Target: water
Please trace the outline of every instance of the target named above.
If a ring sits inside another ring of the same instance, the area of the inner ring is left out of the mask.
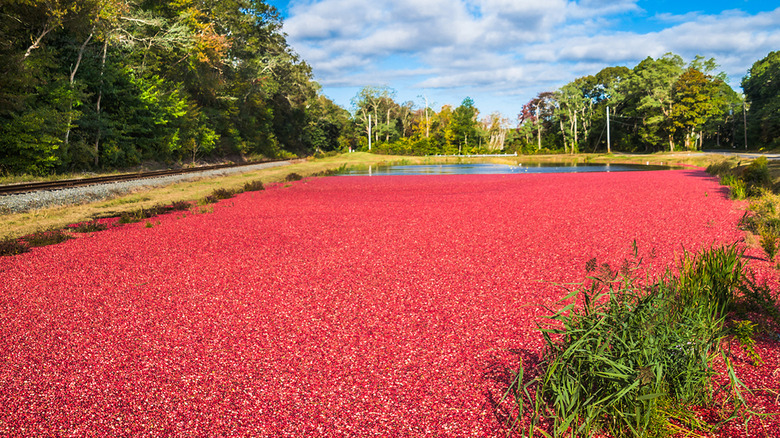
[[[488,174],[515,174],[604,172],[642,171],[655,170],[667,170],[673,168],[667,166],[632,164],[556,163],[536,163],[524,165],[522,163],[516,166],[500,164],[478,163],[474,164],[410,165],[371,166],[367,168],[357,169],[348,169],[341,175],[367,175],[371,176],[386,175],[465,175]]]

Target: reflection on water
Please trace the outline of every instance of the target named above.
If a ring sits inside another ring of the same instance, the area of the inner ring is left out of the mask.
[[[410,165],[372,166],[362,169],[348,169],[341,175],[366,175],[370,176],[387,175],[457,175],[547,173],[610,172],[661,170],[667,170],[672,168],[665,166],[634,164],[628,164],[558,163],[545,163],[519,164],[515,166],[499,164],[478,163],[475,164]]]

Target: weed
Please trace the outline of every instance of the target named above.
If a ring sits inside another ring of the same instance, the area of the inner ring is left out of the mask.
[[[520,369],[504,398],[513,397],[520,411],[512,426],[516,427],[526,410],[530,410],[530,421],[526,434],[530,436],[539,431],[544,415],[552,418],[552,435],[589,436],[600,430],[611,436],[650,436],[672,427],[674,422],[684,424],[686,429],[708,429],[707,425],[683,415],[687,406],[712,403],[714,394],[721,391],[733,397],[725,402],[736,411],[744,408],[740,385],[723,344],[727,336],[734,334],[742,342],[751,335],[745,325],[738,325],[739,332],[726,329],[726,318],[738,295],[746,284],[741,250],[733,246],[709,249],[697,255],[684,253],[677,275],[668,270],[663,277],[653,283],[640,281],[636,272],[641,263],[635,247],[634,262],[626,261],[618,271],[602,264],[599,275],[589,278],[583,287],[570,292],[563,300],[569,302],[551,316],[546,317],[547,323],[540,328],[546,348],[537,370],[539,375],[527,382],[522,381],[527,370]],[[714,357],[721,357],[727,368],[728,382],[718,388],[713,387]],[[596,269],[596,260],[590,260],[587,267],[590,272]]]
[[[293,172],[293,173],[288,174],[284,179],[284,181],[289,182],[299,181],[303,179],[303,178],[304,177],[299,174]]]
[[[168,211],[185,211],[190,209],[192,205],[190,202],[186,201],[175,201],[167,207],[171,210]]]
[[[108,226],[104,223],[102,223],[96,220],[84,222],[66,228],[67,231],[79,233],[85,233],[101,231],[106,230]]]
[[[151,222],[146,222],[145,224],[145,228],[150,228],[154,227],[154,224]]]
[[[737,320],[733,322],[732,333],[753,363],[753,365],[759,365],[763,362],[759,354],[755,350],[754,346],[755,342],[753,338],[755,331],[757,325],[748,320]]]
[[[762,156],[752,161],[743,171],[742,179],[750,186],[762,187],[766,188],[771,187],[772,182],[768,167],[768,161],[766,157]]]
[[[774,261],[778,250],[778,240],[780,239],[775,231],[770,229],[764,228],[760,234],[760,244],[767,256],[769,261],[772,262]]]
[[[263,184],[261,180],[253,180],[255,181],[246,182],[243,187],[244,192],[255,191],[260,191],[265,189]]]
[[[230,190],[223,188],[218,188],[213,190],[211,194],[206,196],[203,200],[205,204],[212,204],[217,202],[223,199],[228,199],[232,197],[236,194],[236,191]]]
[[[730,186],[730,198],[738,200],[745,199],[747,195],[747,188],[745,182],[741,179],[733,175],[727,174],[720,177],[720,185]]]
[[[706,172],[712,175],[721,176],[732,173],[732,165],[728,160],[724,160],[719,162],[710,164],[706,169]]]
[[[126,224],[139,222],[148,217],[147,212],[143,209],[139,210],[121,213],[118,222],[120,224]]]
[[[30,247],[26,243],[22,242],[17,239],[8,238],[0,241],[0,256],[10,256],[24,253],[29,251]]]
[[[27,243],[31,247],[41,247],[60,243],[73,238],[61,230],[57,229],[53,230],[42,231],[21,237],[20,239]]]

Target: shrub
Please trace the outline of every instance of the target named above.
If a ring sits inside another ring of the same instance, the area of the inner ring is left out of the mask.
[[[75,232],[80,233],[84,233],[102,231],[107,229],[107,225],[96,220],[91,221],[83,222],[76,225],[67,227],[67,231]]]
[[[30,247],[26,243],[22,242],[17,239],[8,238],[0,241],[0,256],[10,256],[24,253],[29,251]]]
[[[771,187],[772,182],[768,167],[768,162],[767,158],[762,156],[752,161],[744,170],[742,178],[748,186],[767,187]]]
[[[246,182],[243,187],[244,192],[255,191],[260,191],[265,189],[263,184],[261,180],[253,180],[255,181]]]
[[[302,180],[303,178],[304,177],[299,174],[295,173],[291,173],[287,175],[284,180],[287,182],[290,182]]]
[[[712,175],[718,176],[722,176],[731,173],[733,168],[730,162],[725,160],[719,162],[710,164],[706,169],[706,172]]]
[[[771,230],[765,229],[760,233],[760,244],[762,248],[766,254],[770,262],[773,262],[777,253],[778,247],[778,237],[777,233]]]
[[[730,198],[739,200],[745,199],[747,195],[747,190],[745,182],[741,179],[732,175],[728,174],[721,176],[719,184],[731,187],[730,188]]]
[[[206,196],[204,199],[204,204],[210,204],[215,203],[223,199],[228,199],[232,197],[236,194],[236,191],[230,190],[223,188],[218,188],[213,190],[211,194]]]
[[[189,210],[192,206],[191,202],[185,201],[174,201],[169,207],[171,212],[172,211],[184,211]]]
[[[57,229],[58,230],[51,230],[43,231],[24,236],[20,239],[27,243],[31,247],[41,247],[60,243],[73,238],[61,230]]]

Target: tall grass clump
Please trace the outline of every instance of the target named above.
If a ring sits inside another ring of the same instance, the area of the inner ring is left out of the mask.
[[[744,181],[738,177],[730,174],[725,174],[720,177],[720,184],[726,186],[730,187],[730,195],[731,199],[741,200],[746,198],[748,193],[747,187]]]
[[[668,270],[658,281],[641,280],[637,272],[641,261],[635,252],[635,259],[616,272],[606,267],[580,288],[572,291],[562,300],[569,303],[548,317],[540,329],[546,347],[540,362],[533,370],[520,369],[505,396],[515,399],[519,412],[512,427],[522,424],[523,435],[590,436],[596,432],[617,436],[649,437],[669,434],[673,430],[705,430],[711,427],[689,414],[689,406],[714,404],[715,394],[724,394],[718,402],[735,410],[726,420],[734,418],[745,406],[741,394],[742,389],[724,345],[727,337],[735,332],[727,326],[727,317],[745,283],[742,250],[732,246],[713,248],[696,255],[686,253],[680,262],[678,274]],[[718,384],[712,380],[716,372],[713,361],[720,357],[729,375],[726,383]],[[751,332],[741,324],[739,335],[748,339]],[[536,377],[528,381],[529,371],[535,371]]]

